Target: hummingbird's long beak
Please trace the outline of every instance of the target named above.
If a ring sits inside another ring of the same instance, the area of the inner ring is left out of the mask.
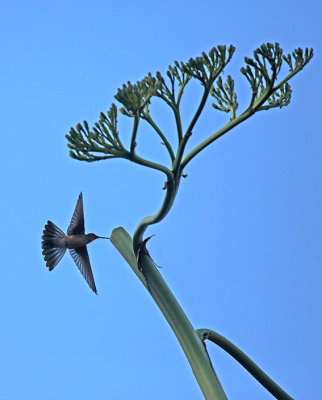
[[[111,238],[107,237],[103,237],[99,236],[96,238],[108,239],[109,240]]]

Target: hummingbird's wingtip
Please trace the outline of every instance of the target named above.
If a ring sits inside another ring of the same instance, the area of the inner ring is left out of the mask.
[[[94,279],[93,277],[93,281],[89,282],[87,282],[89,286],[95,295],[98,295],[98,293]]]
[[[94,281],[94,284],[89,285],[91,289],[95,295],[98,295],[98,292]]]

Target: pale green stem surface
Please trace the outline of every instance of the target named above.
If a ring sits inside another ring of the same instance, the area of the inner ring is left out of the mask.
[[[111,237],[111,241],[130,266],[149,292],[172,329],[178,340],[189,362],[193,372],[204,395],[206,400],[228,400],[212,366],[202,341],[196,332],[159,272],[153,263],[150,257],[146,256],[141,257],[140,262],[144,275],[139,271],[133,249],[132,237],[121,227],[113,230]]]

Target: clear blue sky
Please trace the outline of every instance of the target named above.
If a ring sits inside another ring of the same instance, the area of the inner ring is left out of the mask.
[[[163,275],[196,328],[208,328],[218,331],[239,346],[296,399],[321,399],[322,348],[321,187],[321,17],[321,1],[282,1],[256,2],[248,0],[232,2],[179,0],[175,1],[2,1],[0,8],[1,62],[0,66],[1,148],[1,237],[0,346],[0,398],[4,400],[109,399],[203,399],[183,354],[170,329],[144,288],[110,243],[98,241],[88,246],[99,295],[93,295],[67,253],[53,272],[49,273],[42,258],[40,244],[43,226],[49,218],[65,231],[69,223],[79,192],[83,191],[86,231],[108,236],[116,226],[123,226],[132,234],[141,218],[155,212],[162,202],[164,176],[122,160],[86,164],[68,157],[65,135],[71,126],[84,120],[94,123],[101,112],[108,109],[118,88],[125,82],[141,79],[149,72],[163,71],[175,60],[186,60],[219,44],[234,44],[237,48],[231,65],[224,71],[234,76],[242,107],[249,95],[245,79],[239,72],[244,58],[265,41],[278,42],[287,53],[300,46],[314,48],[315,56],[309,65],[291,81],[293,97],[289,107],[259,113],[223,137],[194,160],[188,167],[173,209],[162,223],[149,229],[147,233],[156,235],[149,248]],[[236,363],[214,345],[208,345],[212,359],[229,400],[270,399],[270,395]],[[228,118],[209,106],[191,140],[195,144],[222,126]],[[143,129],[139,137],[142,154],[164,159],[163,152]],[[188,118],[200,93],[196,86],[191,92],[187,91],[185,114]],[[125,140],[130,137],[129,123],[120,116],[120,133]],[[160,123],[171,126],[166,113],[161,114]]]

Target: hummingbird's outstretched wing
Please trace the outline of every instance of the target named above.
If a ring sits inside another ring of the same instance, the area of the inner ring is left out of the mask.
[[[60,230],[55,224],[48,220],[43,232],[42,241],[42,249],[43,249],[42,253],[46,262],[46,266],[48,267],[50,271],[56,266],[64,255],[66,250],[63,246],[64,246],[64,239],[66,236],[63,231]]]
[[[87,249],[86,246],[82,246],[75,249],[70,249],[70,253],[78,268],[87,282],[90,287],[93,291],[93,292],[97,294],[97,291],[91,267]]]
[[[83,200],[82,193],[80,193],[71,221],[67,231],[67,235],[85,234],[84,221],[83,204]]]

